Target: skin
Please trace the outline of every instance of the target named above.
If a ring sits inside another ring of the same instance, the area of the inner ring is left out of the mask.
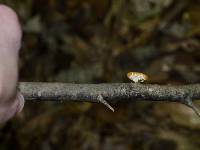
[[[18,80],[18,68],[19,50],[21,46],[21,42],[22,32],[18,18],[15,12],[10,8],[4,5],[0,5],[0,123],[4,122],[8,120],[13,117],[16,113],[21,111],[24,105],[24,99],[22,95],[16,89],[17,84]]]

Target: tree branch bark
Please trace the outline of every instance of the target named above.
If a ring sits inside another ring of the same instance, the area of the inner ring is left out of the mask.
[[[78,101],[87,102],[102,103],[109,107],[113,108],[106,102],[114,103],[119,102],[142,100],[151,101],[160,101],[177,102],[182,103],[190,107],[197,113],[197,108],[193,105],[192,100],[196,100],[200,99],[200,84],[180,85],[162,85],[150,84],[128,83],[114,83],[92,84],[82,84],[60,83],[53,83],[31,82],[20,82],[18,87],[24,96],[25,100],[40,101]]]

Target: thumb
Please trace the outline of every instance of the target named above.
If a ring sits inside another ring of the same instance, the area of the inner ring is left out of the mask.
[[[8,103],[0,106],[0,123],[3,123],[9,120],[10,119],[19,112],[23,109],[24,105],[24,99],[23,95],[19,92],[18,91],[15,97],[12,101],[12,103]]]

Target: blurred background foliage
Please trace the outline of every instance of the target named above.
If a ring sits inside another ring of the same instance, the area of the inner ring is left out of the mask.
[[[0,0],[1,3],[6,4],[16,10],[20,18],[24,32],[20,63],[20,81],[34,81],[84,83],[121,82],[129,82],[126,77],[127,71],[139,71],[148,74],[150,78],[149,83],[168,84],[183,84],[196,83],[200,82],[200,0],[58,0],[42,0],[38,1],[30,0]],[[115,149],[124,150],[128,149],[159,150],[199,150],[200,144],[200,119],[188,108],[180,104],[171,103],[132,102],[124,104],[112,104],[116,110],[115,114],[100,104],[79,103],[27,102],[25,106],[24,111],[11,121],[1,126],[0,137],[0,149],[40,149],[44,150],[59,149],[83,149],[88,150],[99,149],[106,150]]]

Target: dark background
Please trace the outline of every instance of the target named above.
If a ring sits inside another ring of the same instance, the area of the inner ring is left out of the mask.
[[[200,83],[200,0],[59,0],[0,0],[0,2],[6,4],[15,9],[20,18],[24,33],[23,40],[23,44],[20,56],[20,81],[35,81],[82,83],[96,83],[131,82],[126,78],[126,73],[130,71],[136,71],[146,73],[150,78],[148,83],[167,84],[179,84]],[[95,149],[108,150],[127,150],[131,149],[142,150],[199,150],[200,146],[200,118],[197,117],[192,110],[180,104],[159,102],[160,103],[146,102],[137,102],[112,104],[116,111],[113,113],[101,104],[79,103],[26,102],[23,112],[13,119],[0,127],[0,150],[15,149],[30,150],[35,149],[50,150],[54,149],[91,150]]]

